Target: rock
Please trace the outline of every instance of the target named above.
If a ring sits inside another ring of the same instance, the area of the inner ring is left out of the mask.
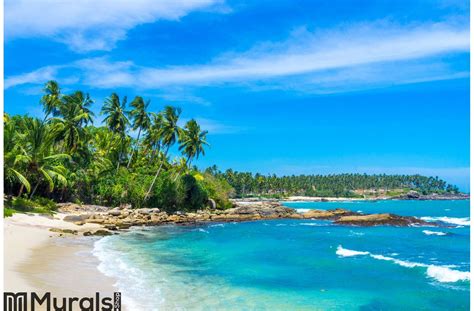
[[[91,217],[93,215],[91,214],[80,214],[78,215],[66,215],[63,219],[64,221],[71,222],[82,222]]]
[[[409,191],[406,195],[407,198],[410,199],[416,199],[420,198],[420,194],[416,191]]]
[[[82,234],[85,236],[106,236],[111,235],[113,234],[109,231],[100,229],[93,232],[91,231],[87,231]]]
[[[151,213],[151,209],[147,208],[139,208],[141,209],[136,209],[135,212],[140,214],[147,215]]]
[[[217,207],[215,200],[211,199],[208,199],[208,205],[211,210],[215,210]]]
[[[302,214],[303,218],[310,219],[328,219],[326,220],[334,219],[338,217],[343,216],[357,215],[358,213],[343,209],[336,209],[332,210],[311,210],[307,212]]]
[[[415,217],[407,216],[402,216],[386,213],[382,214],[359,215],[347,216],[342,216],[335,220],[335,224],[354,225],[365,226],[386,225],[399,226],[422,225],[433,225],[433,223],[429,223]]]
[[[123,213],[121,211],[116,209],[113,209],[109,211],[108,214],[112,216],[119,216]]]
[[[68,229],[54,228],[50,228],[49,231],[63,234],[71,234],[75,235],[79,232],[76,230]]]

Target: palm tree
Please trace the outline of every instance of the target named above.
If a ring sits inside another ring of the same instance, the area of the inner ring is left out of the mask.
[[[21,184],[19,197],[22,193],[25,187],[29,193],[31,191],[31,187],[26,175],[26,165],[27,155],[22,143],[23,137],[17,130],[15,121],[10,118],[7,114],[4,114],[4,178],[12,184],[17,183]]]
[[[46,121],[50,114],[56,115],[58,111],[58,108],[61,103],[61,91],[59,86],[56,81],[51,80],[46,83],[44,88],[45,94],[41,99],[41,103],[43,104],[43,109],[45,113],[44,121]]]
[[[59,105],[57,114],[62,116],[51,119],[54,125],[53,130],[59,140],[64,142],[65,150],[71,154],[78,149],[79,145],[85,140],[85,134],[84,126],[93,122],[93,113],[89,108],[92,102],[93,102],[88,95],[78,91],[71,95],[63,96],[63,102]]]
[[[54,188],[55,182],[62,184],[66,184],[66,169],[63,164],[64,160],[70,159],[70,155],[55,152],[53,148],[54,144],[54,137],[47,124],[44,123],[37,119],[30,119],[25,125],[24,134],[25,132],[25,149],[26,153],[25,160],[27,163],[27,170],[31,175],[36,177],[36,183],[29,197],[32,198],[41,182],[46,181],[48,184],[50,193]]]
[[[104,121],[108,128],[113,132],[118,134],[121,138],[121,149],[117,162],[116,170],[118,171],[123,153],[123,150],[126,133],[126,129],[129,123],[129,121],[126,115],[127,111],[125,110],[127,99],[128,98],[124,97],[121,103],[119,97],[116,93],[112,93],[110,97],[106,99],[103,108],[102,106],[101,114],[106,115]]]
[[[148,112],[147,114],[147,109],[149,105],[150,101],[144,102],[143,98],[137,95],[133,101],[132,100],[131,106],[135,108],[130,112],[131,119],[133,117],[133,125],[132,130],[138,130],[137,141],[137,150],[139,142],[141,131],[150,128],[150,118]],[[135,149],[133,149],[127,166],[128,169],[134,154]]]
[[[209,144],[206,140],[206,136],[208,133],[208,131],[202,131],[198,123],[194,119],[190,119],[185,125],[184,130],[181,136],[179,149],[186,157],[186,166],[188,166],[194,157],[199,158],[200,154],[204,155],[205,153],[204,146]],[[180,174],[179,172],[174,179],[176,179]]]
[[[149,164],[153,161],[157,152],[161,151],[161,134],[164,121],[163,113],[155,113],[151,112],[151,120],[144,140],[144,144],[147,150],[147,152],[151,149],[151,154],[149,160]]]
[[[170,147],[176,143],[182,131],[178,124],[179,117],[181,113],[181,109],[176,107],[166,106],[163,112],[163,116],[164,120],[160,131],[160,135],[162,144],[165,148],[163,159],[160,163],[160,165],[146,194],[144,200],[147,199],[152,189],[161,170],[162,166],[166,159],[169,151]]]

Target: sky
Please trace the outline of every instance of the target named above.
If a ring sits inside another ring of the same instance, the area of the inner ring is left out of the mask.
[[[41,118],[43,114],[39,101],[44,83],[52,79],[57,80],[65,94],[79,89],[89,93],[94,100],[95,124],[100,124],[102,118],[99,114],[104,99],[114,92],[131,99],[138,94],[151,100],[150,111],[160,111],[166,104],[183,108],[182,123],[194,117],[208,133],[208,140],[211,145],[195,164],[202,168],[215,164],[220,168],[280,175],[350,173],[420,174],[440,177],[459,186],[464,191],[469,191],[469,1],[440,0],[352,1],[301,0],[259,1],[211,0],[74,0],[5,0],[5,112],[12,114],[27,114]]]

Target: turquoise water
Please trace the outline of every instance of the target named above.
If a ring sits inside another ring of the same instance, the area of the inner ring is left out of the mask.
[[[336,226],[327,221],[307,220],[280,220],[237,223],[221,223],[192,227],[169,226],[133,230],[124,234],[106,237],[95,243],[94,254],[102,261],[99,269],[107,275],[115,277],[125,303],[132,310],[438,310],[469,310],[469,201],[385,201],[374,203],[289,203],[285,205],[299,209],[315,208],[328,209],[339,207],[366,212],[391,212],[404,215],[415,215],[432,221],[441,220],[451,227],[417,227],[399,228],[382,226],[369,228]]]

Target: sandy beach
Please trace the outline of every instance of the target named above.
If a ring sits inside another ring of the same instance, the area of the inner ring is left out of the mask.
[[[114,280],[102,274],[97,268],[99,260],[91,254],[94,241],[98,238],[71,236],[65,237],[48,230],[52,228],[69,229],[81,231],[96,229],[99,225],[91,224],[80,226],[60,220],[64,216],[60,214],[50,217],[37,215],[15,214],[11,217],[4,219],[4,277],[5,291],[35,291],[39,293],[48,292],[57,297],[93,297],[97,291],[103,295],[112,296],[114,289]]]

